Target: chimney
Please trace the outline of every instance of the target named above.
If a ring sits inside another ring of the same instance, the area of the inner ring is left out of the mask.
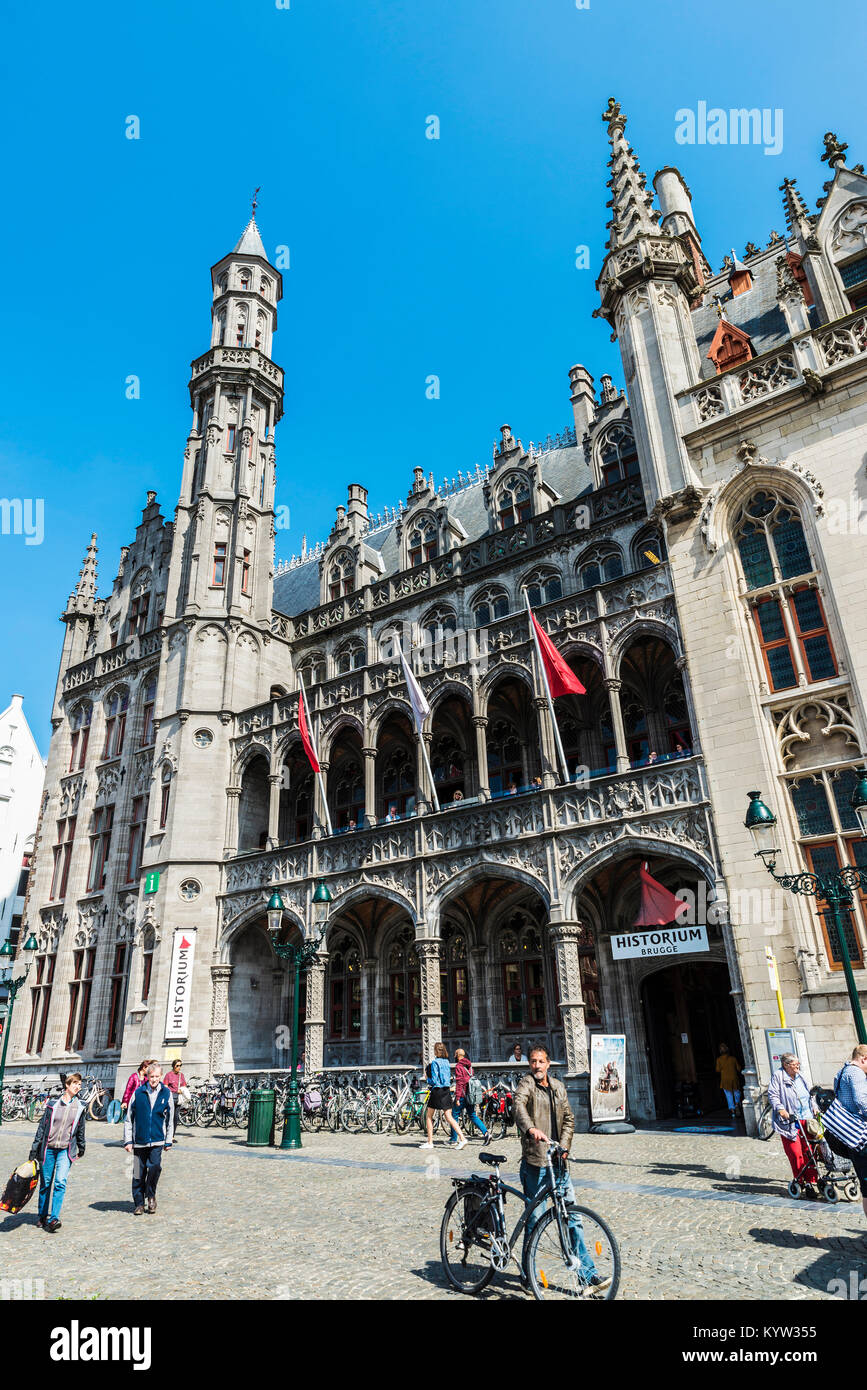
[[[576,435],[576,442],[580,444],[584,435],[590,427],[596,411],[596,402],[593,379],[588,370],[579,363],[570,368],[569,375],[573,411]]]
[[[689,231],[700,242],[694,219],[690,192],[679,170],[673,167],[664,167],[653,176],[653,184],[661,210],[661,227],[668,235],[677,236]]]
[[[368,520],[368,490],[359,484],[351,484],[348,489],[347,511],[350,519],[357,517],[364,521]]]

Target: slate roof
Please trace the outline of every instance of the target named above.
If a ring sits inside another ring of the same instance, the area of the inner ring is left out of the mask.
[[[706,355],[720,321],[712,298],[717,293],[723,302],[724,315],[728,322],[749,334],[757,355],[781,345],[791,337],[786,322],[777,300],[776,259],[787,252],[786,242],[780,241],[745,262],[753,278],[751,290],[731,298],[727,269],[704,284],[705,298],[702,306],[692,312],[692,320],[701,359],[701,378],[705,379],[716,376],[716,367]]]
[[[255,219],[251,218],[234,249],[234,254],[238,253],[261,257],[268,260]]]
[[[275,611],[294,617],[320,604],[320,553],[275,575],[273,605]],[[569,501],[593,488],[592,472],[580,445],[546,450],[537,456],[542,478],[559,494],[560,500]],[[466,530],[469,543],[489,533],[488,513],[484,498],[483,481],[475,481],[446,495],[448,511]],[[381,555],[384,564],[383,577],[400,572],[400,549],[395,520],[363,536],[364,544]]]

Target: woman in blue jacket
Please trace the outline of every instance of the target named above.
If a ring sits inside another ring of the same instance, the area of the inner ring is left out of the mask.
[[[446,1047],[441,1041],[434,1046],[434,1056],[426,1070],[431,1087],[426,1110],[427,1141],[421,1144],[420,1148],[433,1149],[433,1112],[438,1109],[444,1113],[447,1123],[455,1133],[457,1149],[466,1146],[467,1140],[454,1120],[452,1114],[451,1079],[451,1070]]]

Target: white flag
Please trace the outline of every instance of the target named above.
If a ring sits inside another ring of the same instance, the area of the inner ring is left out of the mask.
[[[430,706],[423,693],[414,674],[411,669],[401,648],[399,648],[401,662],[408,689],[409,699],[413,709],[418,734],[421,736],[423,724],[430,713]]]

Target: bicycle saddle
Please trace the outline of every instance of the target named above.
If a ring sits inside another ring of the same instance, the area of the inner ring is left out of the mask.
[[[483,1164],[494,1166],[507,1162],[507,1156],[483,1152],[478,1154],[479,1161]]]

